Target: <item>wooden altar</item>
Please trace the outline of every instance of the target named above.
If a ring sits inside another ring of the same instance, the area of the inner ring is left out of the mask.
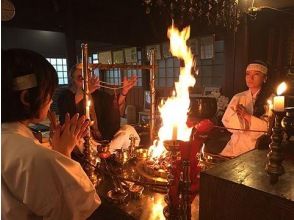
[[[243,155],[214,167],[201,173],[200,184],[200,196],[199,219],[203,220],[210,219],[224,219],[228,220],[232,219],[245,220],[262,220],[266,219],[271,220],[289,219],[294,219],[294,162],[293,158],[286,158],[283,162],[285,170],[285,174],[283,174],[275,185],[271,185],[269,181],[269,177],[265,171],[265,167],[267,160],[267,150],[253,150]]]

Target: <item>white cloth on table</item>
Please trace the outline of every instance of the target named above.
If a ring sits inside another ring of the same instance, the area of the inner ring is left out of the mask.
[[[268,125],[268,121],[267,123],[266,117],[259,118],[252,115],[250,124],[246,123],[246,121],[238,116],[235,110],[236,104],[242,104],[250,114],[253,114],[253,108],[255,101],[256,95],[252,97],[251,90],[246,91],[242,92],[235,95],[230,102],[223,116],[222,121],[225,127],[229,128],[254,130],[261,131],[267,131]],[[233,130],[227,129],[232,133],[230,141],[228,142],[226,146],[220,154],[224,156],[228,156],[232,157],[237,156],[253,149],[254,149],[257,140],[260,136],[264,134],[264,132],[255,132],[245,131]]]
[[[137,132],[133,126],[129,125],[123,125],[115,135],[109,144],[109,151],[112,153],[116,150],[121,148],[126,149],[130,146],[130,136],[134,136],[136,138],[135,142],[135,146],[138,146],[140,142],[140,138]]]
[[[37,141],[28,127],[20,123],[2,123],[1,145],[2,147],[1,186],[2,198],[1,215],[4,220],[17,219],[44,219],[48,220],[67,219],[77,220],[84,219],[90,216],[93,212],[101,203],[100,199],[94,187],[80,165],[80,164],[56,151],[46,148]]]
[[[120,127],[120,128],[115,134],[113,138],[108,145],[110,154],[111,153],[114,153],[115,150],[120,149],[127,149],[130,145],[130,136],[134,136],[136,138],[135,142],[135,146],[138,146],[140,142],[140,138],[134,127],[130,125],[124,125]],[[97,153],[97,146],[101,145],[101,144],[93,139],[90,139],[90,145],[92,148],[93,154],[96,155]],[[80,152],[84,152],[84,142],[82,139],[79,144],[77,146],[80,151]]]

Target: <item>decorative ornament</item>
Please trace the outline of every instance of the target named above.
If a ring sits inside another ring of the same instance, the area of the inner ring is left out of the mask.
[[[12,19],[14,17],[15,13],[15,8],[13,3],[9,0],[1,0],[1,20],[4,21],[8,21]]]

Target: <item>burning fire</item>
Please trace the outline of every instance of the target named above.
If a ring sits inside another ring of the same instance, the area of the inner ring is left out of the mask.
[[[159,105],[159,109],[162,121],[162,127],[159,129],[158,138],[149,149],[149,155],[153,158],[157,158],[165,153],[165,149],[163,145],[163,141],[168,140],[179,140],[188,141],[191,134],[192,128],[188,128],[186,124],[187,118],[187,114],[189,110],[190,103],[189,94],[189,87],[193,87],[196,81],[191,73],[191,69],[194,63],[193,60],[193,56],[190,49],[187,45],[186,42],[190,36],[190,27],[187,27],[180,31],[172,25],[168,30],[168,36],[170,40],[170,48],[172,55],[176,56],[184,61],[184,67],[181,67],[180,70],[179,81],[175,83],[175,91],[173,91],[173,95],[166,100],[167,101],[160,106]]]

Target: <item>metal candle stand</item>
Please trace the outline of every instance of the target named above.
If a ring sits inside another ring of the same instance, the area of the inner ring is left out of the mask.
[[[90,127],[88,127],[87,133],[85,137],[84,138],[85,143],[84,144],[84,156],[87,162],[84,165],[84,169],[89,178],[95,187],[97,184],[97,177],[95,173],[95,166],[92,165],[96,165],[96,158],[94,155],[93,149],[92,149],[90,140],[91,138],[90,131]],[[88,120],[90,120],[89,109],[87,107],[89,99],[89,95],[88,74],[88,48],[87,44],[83,44],[81,45],[82,51],[82,73],[84,81],[83,80],[84,98],[84,107],[85,114]]]
[[[191,182],[190,177],[190,160],[182,160],[182,166],[183,170],[180,176],[178,189],[178,193],[179,205],[175,208],[174,205],[175,201],[172,201],[171,190],[172,187],[176,187],[175,184],[175,176],[171,173],[177,168],[176,165],[177,159],[180,152],[180,145],[182,141],[178,140],[169,140],[164,142],[164,146],[170,154],[170,160],[171,160],[169,168],[168,183],[169,189],[167,194],[165,198],[165,201],[167,204],[163,211],[166,219],[176,220],[177,219],[191,219],[191,213],[190,192],[189,194]]]

